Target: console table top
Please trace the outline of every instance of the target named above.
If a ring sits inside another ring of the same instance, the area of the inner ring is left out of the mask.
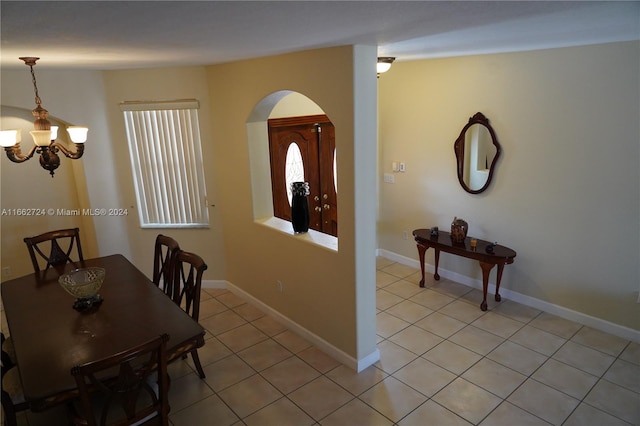
[[[486,247],[493,242],[477,239],[477,245],[474,251],[471,247],[471,241],[472,237],[467,236],[464,241],[459,243],[453,242],[449,232],[443,231],[439,231],[438,236],[432,236],[429,229],[417,229],[412,232],[416,242],[450,253],[484,262],[496,264],[498,259],[503,263],[507,264],[512,263],[517,253],[511,248],[499,244],[494,246],[493,254],[486,252]]]

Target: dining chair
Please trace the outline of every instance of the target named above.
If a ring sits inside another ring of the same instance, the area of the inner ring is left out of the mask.
[[[202,258],[196,254],[180,250],[175,257],[174,282],[174,302],[179,306],[197,322],[199,318],[202,278],[204,272],[208,267]],[[196,347],[191,352],[192,359],[194,363],[200,378],[204,379],[205,375],[198,354]]]
[[[27,410],[29,407],[22,390],[22,386],[18,368],[8,356],[4,350],[2,350],[1,363],[0,367],[1,371],[1,403],[4,415],[4,426],[17,426],[17,413]],[[4,334],[1,335],[3,342],[4,340]]]
[[[10,336],[7,338],[4,333],[0,332],[1,364],[6,370],[16,365],[16,361],[15,352],[12,341]]]
[[[79,392],[79,403],[71,404],[71,419],[74,424],[91,426],[156,424],[167,426],[169,412],[166,343],[169,337],[166,333],[151,340],[105,358],[73,367],[70,373],[74,376]],[[118,372],[115,378],[106,371],[116,372],[116,367]]]
[[[52,266],[56,266],[75,262],[72,253],[75,247],[77,261],[84,261],[79,235],[79,228],[72,228],[46,232],[36,236],[23,238],[26,244],[30,255],[34,270],[37,274],[40,270],[39,262],[47,261],[44,270]],[[48,253],[46,253],[47,249],[48,242],[50,242]]]
[[[175,255],[180,249],[178,242],[174,239],[166,235],[158,234],[155,243],[154,255],[153,278],[152,280],[155,285],[162,289],[165,294],[171,298],[173,298],[173,290],[172,286],[173,282],[172,278],[173,274],[174,259]]]

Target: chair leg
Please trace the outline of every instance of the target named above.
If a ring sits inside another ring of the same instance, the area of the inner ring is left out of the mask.
[[[4,426],[17,426],[17,422],[16,411],[9,395],[2,391],[2,407],[4,414]]]
[[[200,378],[203,379],[206,377],[200,362],[198,354],[197,349],[193,349],[195,350],[191,351],[192,358],[198,372]]]

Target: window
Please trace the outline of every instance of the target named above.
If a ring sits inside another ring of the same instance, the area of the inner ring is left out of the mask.
[[[125,102],[120,105],[124,115],[127,136],[133,173],[140,223],[143,228],[178,227],[208,227],[208,214],[198,117],[199,101],[193,100],[163,102]]]

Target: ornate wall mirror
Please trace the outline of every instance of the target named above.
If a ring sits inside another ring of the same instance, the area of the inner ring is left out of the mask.
[[[457,174],[459,182],[465,191],[476,195],[486,190],[490,184],[501,149],[493,129],[488,120],[480,111],[479,112],[472,116],[462,130],[454,145],[457,163]]]

